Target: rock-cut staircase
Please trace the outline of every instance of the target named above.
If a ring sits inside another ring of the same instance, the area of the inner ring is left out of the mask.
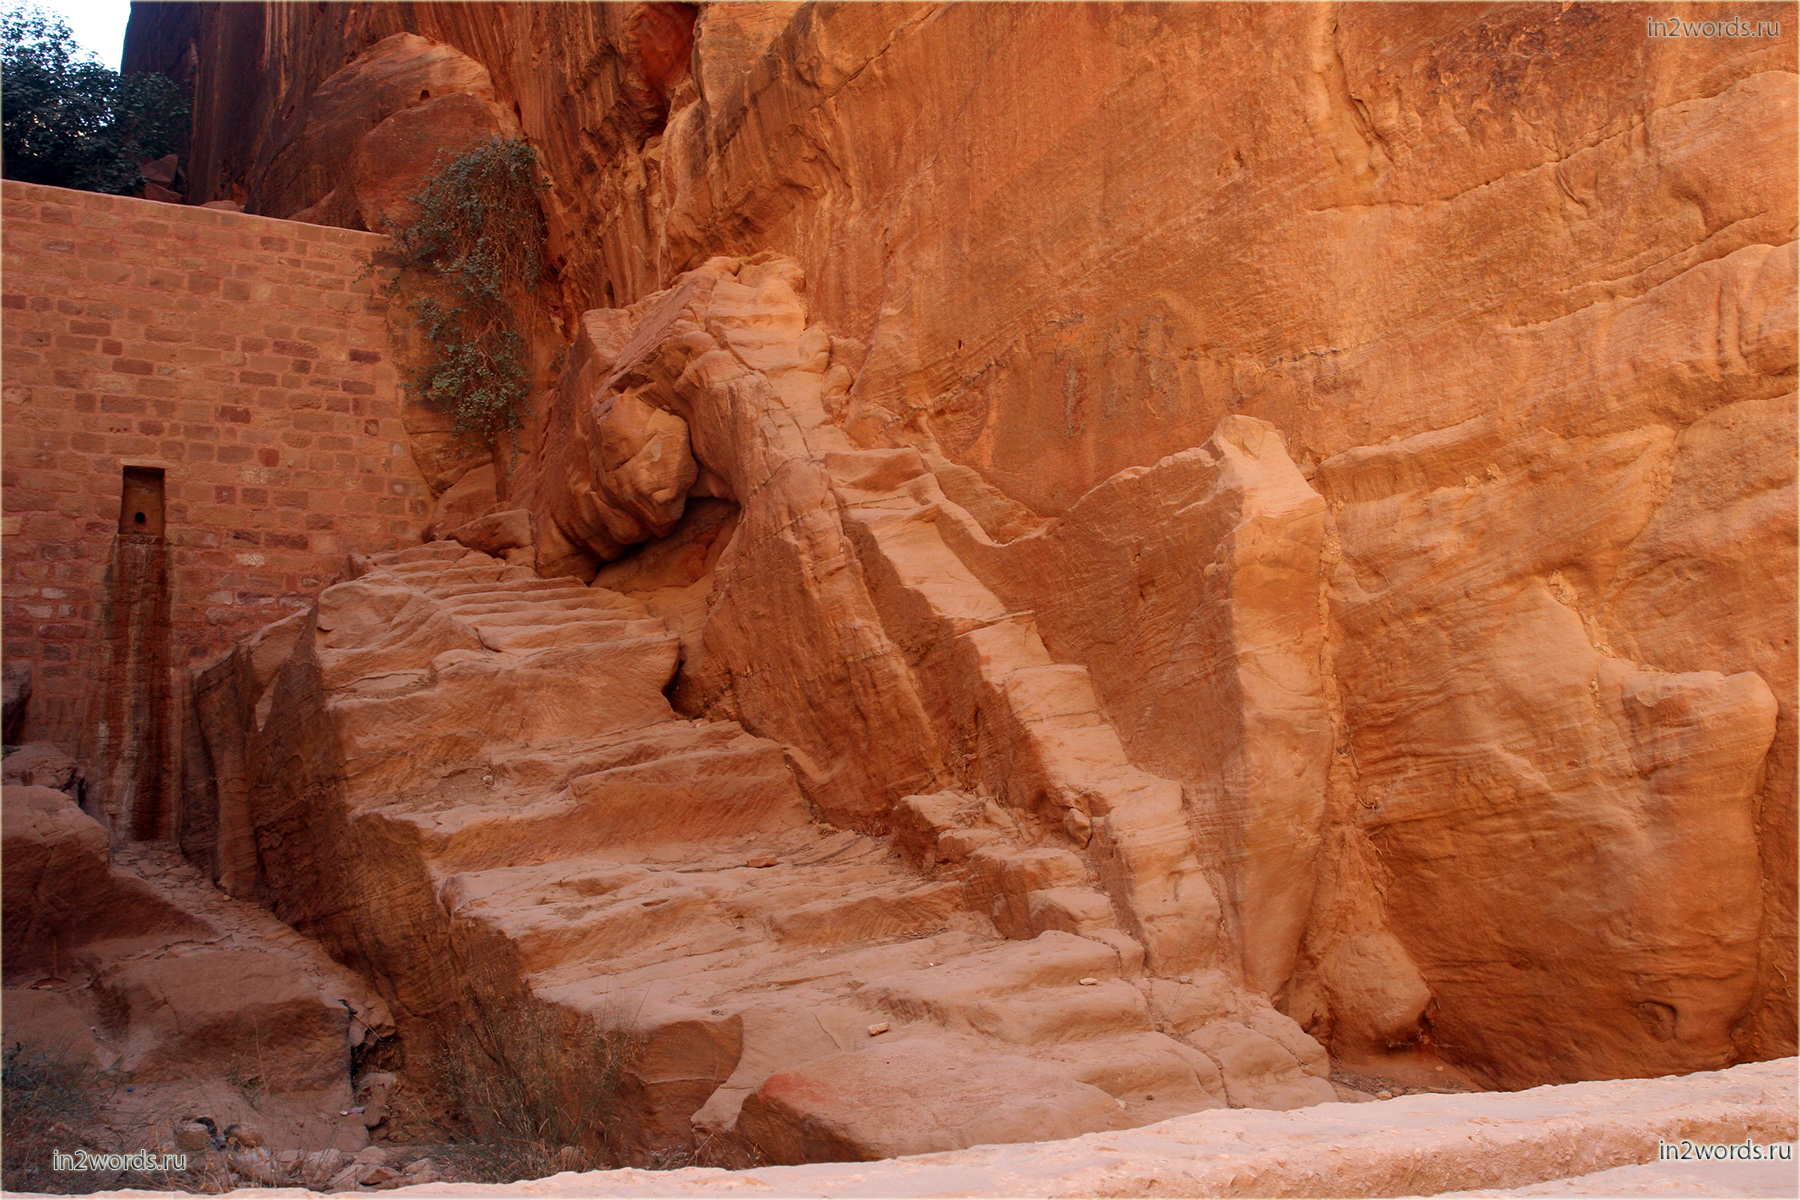
[[[1126,1127],[1228,1103],[1285,1106],[1330,1098],[1322,1052],[1293,1024],[1208,971],[1177,980],[1147,980],[1137,941],[1118,932],[1099,877],[1077,853],[1033,845],[1013,815],[972,794],[947,792],[902,803],[897,840],[836,829],[811,817],[782,747],[731,722],[681,719],[665,698],[679,659],[678,637],[631,596],[534,573],[448,541],[356,560],[357,577],[327,590],[262,699],[254,824],[266,871],[318,883],[282,894],[280,911],[387,985],[404,1040],[465,1055],[476,1070],[519,1070],[546,1095],[575,1096],[586,1086],[582,1054],[494,1052],[519,1036],[625,1047],[602,1114],[611,1148],[626,1161],[649,1162],[705,1144],[724,1162],[856,1159]]]
[[[983,483],[972,471],[885,439],[848,391],[856,355],[806,319],[797,265],[770,255],[712,262],[632,309],[584,319],[556,412],[608,462],[628,456],[605,417],[623,387],[705,466],[731,517],[690,499],[689,522],[584,587],[446,540],[353,561],[357,577],[325,591],[276,672],[267,651],[240,653],[256,853],[284,914],[382,983],[411,1046],[524,1076],[569,1113],[604,1089],[609,1144],[630,1163],[709,1151],[728,1162],[866,1158],[1113,1129],[1224,1104],[1288,1108],[1335,1098],[1324,1050],[1243,981],[1235,945],[1292,956],[1293,930],[1255,914],[1304,912],[1311,865],[1268,845],[1244,857],[1236,829],[1305,830],[1303,776],[1288,774],[1272,804],[1249,790],[1206,800],[1204,865],[1184,782],[1141,769],[1109,720],[1089,665],[1053,658],[1039,620],[1082,548]],[[1217,556],[1208,536],[1275,520],[1281,536],[1249,537],[1202,573],[1212,578],[1299,546],[1313,496],[1268,427],[1231,419],[1208,446],[1118,478],[1156,492],[1132,520],[1185,537],[1159,549],[1182,579]],[[520,509],[488,521],[534,531],[509,557],[560,562],[556,533],[631,472],[575,481],[555,456],[528,464]],[[1193,598],[1171,620],[1256,631],[1254,606],[1316,610],[1316,577],[1302,563],[1244,601]],[[1185,647],[1197,674],[1235,663],[1231,689],[1294,673],[1265,646],[1214,641]],[[621,1047],[616,1081],[593,1047]],[[1127,531],[1104,512],[1088,522],[1107,537]],[[1229,703],[1187,702],[1230,724]]]

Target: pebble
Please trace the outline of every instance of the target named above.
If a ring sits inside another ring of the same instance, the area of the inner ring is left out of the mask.
[[[241,1123],[234,1123],[225,1130],[225,1136],[228,1142],[234,1142],[242,1147],[253,1148],[264,1146],[265,1138],[260,1129],[252,1125]]]
[[[1092,977],[1084,977],[1078,981],[1080,986],[1097,986],[1099,979]]]
[[[890,1027],[889,1022],[879,1022],[868,1026],[868,1034],[871,1036],[877,1036],[888,1031]]]
[[[749,858],[745,864],[751,868],[765,868],[772,867],[778,864],[778,858],[771,855],[762,855]]]
[[[402,1186],[409,1181],[400,1173],[385,1166],[375,1165],[365,1167],[358,1171],[356,1178],[360,1186],[384,1190]]]

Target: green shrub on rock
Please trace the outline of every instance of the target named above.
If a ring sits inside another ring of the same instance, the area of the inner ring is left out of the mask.
[[[388,287],[415,317],[429,349],[426,363],[414,372],[410,387],[425,403],[454,417],[456,433],[490,437],[519,428],[529,389],[526,342],[519,329],[515,305],[542,277],[545,228],[535,150],[523,140],[495,137],[440,165],[413,201],[418,214],[392,235],[399,271]]]

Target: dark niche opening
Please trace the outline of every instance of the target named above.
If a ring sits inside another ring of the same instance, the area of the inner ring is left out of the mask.
[[[123,470],[123,479],[119,529],[122,534],[143,534],[162,536],[165,528],[164,507],[165,472],[161,468],[127,466]]]

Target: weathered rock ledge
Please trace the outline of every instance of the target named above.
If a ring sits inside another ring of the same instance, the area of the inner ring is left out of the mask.
[[[649,1197],[748,1194],[768,1196],[1432,1196],[1476,1189],[1512,1189],[1566,1179],[1579,1194],[1581,1177],[1642,1163],[1612,1194],[1649,1190],[1660,1141],[1789,1143],[1796,1137],[1796,1062],[1791,1057],[1681,1077],[1577,1083],[1495,1094],[1410,1096],[1376,1104],[1335,1103],[1287,1112],[1247,1109],[1207,1111],[1132,1130],[1087,1135],[1062,1141],[990,1146],[868,1163],[828,1163],[734,1171],[703,1168],[658,1172],[633,1169],[562,1175],[505,1185],[433,1185],[401,1189],[396,1194]],[[1777,1175],[1767,1165],[1722,1163],[1714,1165],[1723,1187],[1711,1194],[1767,1194],[1757,1183]],[[1692,1176],[1694,1164],[1663,1164],[1675,1175]],[[258,1198],[308,1193],[258,1190]],[[1792,1195],[1794,1166],[1785,1177]]]

